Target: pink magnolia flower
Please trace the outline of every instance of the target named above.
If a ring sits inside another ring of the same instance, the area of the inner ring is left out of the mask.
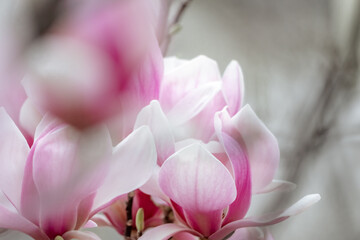
[[[96,127],[81,131],[67,125],[60,123],[47,115],[37,127],[34,144],[30,148],[23,136],[4,109],[0,109],[0,167],[4,170],[0,177],[0,228],[14,229],[25,233],[37,240],[48,240],[60,236],[65,239],[98,239],[91,234],[77,231],[81,228],[95,226],[93,222],[89,220],[92,216],[108,206],[120,196],[141,186],[151,175],[156,159],[156,152],[151,133],[147,127],[138,128],[113,149],[107,130],[102,127]]]
[[[291,216],[299,213],[320,199],[318,194],[308,195],[286,210],[273,213],[259,217],[245,217],[250,206],[252,194],[265,192],[287,186],[287,183],[271,183],[278,165],[279,152],[276,139],[257,117],[248,105],[246,106],[231,118],[226,109],[216,114],[215,121],[216,134],[224,150],[225,155],[220,151],[214,149],[214,145],[195,143],[181,149],[164,161],[159,171],[158,182],[163,193],[169,198],[169,202],[175,213],[178,222],[173,224],[166,224],[147,231],[141,239],[145,240],[156,239],[167,239],[172,236],[176,239],[192,239],[197,236],[202,239],[217,240],[225,239],[238,229],[266,226],[280,222]],[[238,231],[235,236],[251,234],[250,229]],[[267,239],[271,239],[269,233]]]
[[[166,58],[164,62],[165,71],[163,80],[161,84],[160,95],[159,101],[173,128],[176,140],[180,140],[188,138],[195,138],[207,142],[213,138],[215,134],[213,123],[213,117],[216,112],[221,110],[227,105],[230,115],[232,116],[239,111],[242,105],[244,94],[244,85],[242,72],[240,66],[236,61],[232,61],[227,67],[222,77],[221,77],[216,61],[204,56],[199,56],[191,60],[183,60],[175,58]]]
[[[79,7],[67,14],[63,21],[58,22],[48,34],[31,48],[28,55],[28,73],[24,81],[25,88],[28,95],[38,107],[41,112],[50,112],[60,118],[78,127],[85,127],[119,114],[124,115],[136,117],[137,111],[154,99],[158,98],[159,92],[159,83],[162,76],[162,58],[150,19],[147,1],[139,0],[133,1],[98,1],[94,4],[86,4],[84,8]],[[131,130],[133,125],[123,127]]]

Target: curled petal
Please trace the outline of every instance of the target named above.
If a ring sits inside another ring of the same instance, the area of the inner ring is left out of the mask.
[[[174,153],[175,149],[175,142],[168,120],[162,110],[159,102],[154,100],[150,104],[150,105],[142,109],[138,115],[136,121],[135,125],[135,129],[142,125],[148,125],[154,137],[156,148],[157,149],[158,165],[161,166],[164,161],[172,154]]]
[[[228,240],[273,240],[273,239],[268,229],[262,230],[264,229],[256,228],[242,228],[237,230],[231,235],[232,236],[226,239]]]
[[[278,167],[280,154],[277,140],[256,115],[249,105],[246,105],[234,116],[231,119],[225,108],[219,115],[219,119],[215,121],[215,128],[218,129],[222,126],[223,130],[230,136],[240,143],[242,147],[246,152],[248,156],[251,168],[251,172],[252,192],[259,192],[271,182]]]
[[[224,73],[223,78],[223,87],[222,89],[225,100],[229,109],[229,112],[231,116],[235,115],[240,109],[241,108],[244,96],[244,83],[242,71],[239,65],[236,61],[232,60],[230,63],[227,67]]]
[[[216,240],[224,238],[236,230],[240,228],[255,227],[259,227],[271,225],[281,222],[292,216],[296,215],[302,212],[320,200],[321,198],[319,194],[312,194],[304,197],[287,209],[283,211],[274,212],[260,217],[251,217],[229,223],[223,227],[218,231],[209,237],[209,240]]]
[[[295,189],[297,185],[291,182],[280,180],[273,180],[272,182],[260,191],[257,192],[257,194],[261,194],[266,193],[277,191],[291,191]]]
[[[235,200],[229,207],[228,212],[224,220],[223,225],[228,223],[234,221],[238,220],[244,217],[250,207],[251,197],[252,192],[251,191],[251,177],[250,166],[248,158],[248,154],[245,149],[242,141],[241,137],[237,131],[231,124],[229,116],[226,111],[219,112],[215,116],[215,126],[216,132],[218,137],[222,143],[226,153],[230,161],[234,176],[237,190],[237,196]]]
[[[80,240],[101,240],[95,233],[84,231],[71,231],[67,232],[62,236],[64,240],[71,240],[75,239]]]
[[[196,236],[200,236],[202,235],[195,231],[185,227],[174,224],[166,224],[159,226],[149,230],[145,232],[143,236],[138,239],[141,240],[166,240],[175,235],[182,232],[187,232],[192,234]]]

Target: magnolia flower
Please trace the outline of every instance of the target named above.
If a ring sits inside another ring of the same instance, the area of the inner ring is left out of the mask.
[[[191,239],[195,237],[212,240],[222,240],[229,236],[238,229],[253,227],[260,227],[277,223],[286,219],[291,216],[299,213],[320,199],[318,194],[308,195],[286,210],[259,217],[245,217],[250,206],[252,194],[267,192],[281,188],[288,188],[289,184],[285,182],[272,182],[276,170],[278,166],[279,152],[276,139],[257,117],[248,105],[246,106],[231,118],[226,109],[216,114],[215,119],[215,126],[216,134],[221,146],[214,144],[193,143],[177,151],[162,163],[158,173],[157,180],[161,190],[153,191],[155,195],[161,191],[162,193],[158,195],[170,204],[175,214],[177,222],[173,224],[166,224],[147,231],[140,239],[144,240],[157,239],[167,239],[172,236],[176,239]],[[251,229],[238,231],[235,236],[250,234]],[[155,138],[158,146],[159,141],[155,130]],[[156,189],[156,185],[152,184],[152,189]]]
[[[14,229],[25,233],[37,240],[62,239],[97,239],[93,234],[76,231],[84,227],[97,226],[89,219],[95,214],[108,206],[120,196],[141,186],[150,176],[156,160],[156,152],[151,133],[147,127],[140,127],[113,149],[108,132],[102,127],[96,127],[82,131],[77,130],[46,115],[36,129],[34,144],[30,148],[23,136],[4,109],[0,109],[0,167],[4,170],[0,177],[0,228]]]
[[[211,141],[215,134],[213,123],[214,114],[227,106],[230,114],[232,116],[239,111],[242,105],[244,94],[244,87],[242,71],[239,65],[236,61],[232,61],[227,67],[222,78],[216,62],[213,60],[204,56],[200,56],[190,60],[183,60],[175,58],[166,58],[164,62],[164,77],[161,85],[159,101],[172,126],[176,140],[180,140],[188,138],[194,138],[199,139],[205,142]]]
[[[135,1],[98,1],[94,4],[85,4],[84,8],[79,7],[72,11],[61,21],[56,24],[45,37],[37,42],[29,51],[28,58],[28,71],[23,83],[28,95],[38,107],[39,112],[50,112],[65,121],[79,127],[85,127],[117,115],[135,118],[138,110],[149,103],[151,99],[159,98],[159,83],[162,76],[162,59],[153,28],[148,21],[151,17],[145,0],[137,0]],[[131,130],[133,125],[123,127]]]

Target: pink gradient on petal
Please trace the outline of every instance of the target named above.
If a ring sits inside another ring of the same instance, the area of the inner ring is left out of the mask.
[[[222,210],[236,199],[236,189],[234,181],[231,175],[221,162],[199,144],[194,144],[177,152],[164,162],[159,174],[159,178],[160,186],[165,193],[184,211],[184,220],[196,230],[207,236],[219,229],[222,221]]]
[[[256,115],[249,105],[245,105],[232,119],[232,124],[239,132],[244,142],[251,166],[251,175],[253,192],[257,192],[271,183],[279,164],[280,153],[277,140]]]

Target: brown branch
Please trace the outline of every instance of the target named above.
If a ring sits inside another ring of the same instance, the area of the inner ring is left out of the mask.
[[[173,29],[177,27],[175,26],[178,26],[180,21],[184,14],[186,10],[192,1],[193,0],[184,0],[178,10],[175,16],[173,21],[169,24],[167,31],[167,34],[162,46],[162,51],[164,56],[165,56],[167,52],[174,33]]]
[[[129,194],[128,192],[128,199],[126,209],[127,220],[126,224],[125,233],[124,235],[125,239],[130,240],[131,240],[131,236],[133,223],[132,214],[132,209],[134,194],[134,192],[130,192]]]

